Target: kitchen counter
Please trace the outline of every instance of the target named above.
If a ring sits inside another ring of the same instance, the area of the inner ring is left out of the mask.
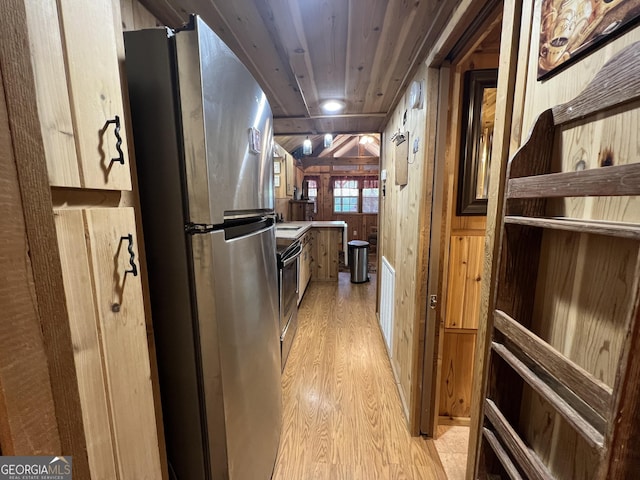
[[[348,261],[348,254],[347,250],[348,236],[347,223],[343,221],[295,221],[293,222],[276,223],[276,237],[279,238],[291,239],[291,240],[299,238],[311,228],[343,228],[343,240],[342,238],[345,266]]]

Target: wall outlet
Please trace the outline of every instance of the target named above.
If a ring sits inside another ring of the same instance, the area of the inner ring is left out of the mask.
[[[357,230],[353,230],[353,235],[354,237],[357,236]]]

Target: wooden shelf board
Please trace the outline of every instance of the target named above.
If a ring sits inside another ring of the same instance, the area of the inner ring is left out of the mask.
[[[512,427],[493,401],[489,399],[485,399],[484,408],[485,415],[494,427],[501,444],[505,445],[529,479],[536,480],[553,480],[555,478],[533,450],[527,446],[517,433]]]
[[[640,225],[628,223],[593,220],[586,220],[569,218],[545,217],[507,216],[504,218],[505,224],[512,224],[529,226],[548,229],[560,230],[602,235],[640,240]]]
[[[494,433],[490,430],[486,428],[483,428],[483,434],[487,442],[492,449],[507,473],[512,480],[523,480],[523,479],[519,472],[500,442]]]
[[[534,361],[565,385],[604,419],[609,418],[613,391],[610,387],[576,364],[502,311],[496,310],[494,314],[494,327],[497,329]]]
[[[611,166],[580,171],[555,173],[528,176],[517,178],[512,178],[508,180],[507,195],[508,199],[571,197],[602,196],[623,196],[640,195],[640,163]]]
[[[492,349],[504,359],[530,386],[535,391],[571,425],[583,438],[590,446],[600,451],[604,448],[604,435],[599,431],[562,398],[557,392],[511,352],[508,348],[501,344],[493,342]]]

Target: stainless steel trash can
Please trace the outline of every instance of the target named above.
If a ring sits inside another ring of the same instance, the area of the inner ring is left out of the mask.
[[[350,268],[351,283],[363,283],[369,281],[368,272],[368,263],[369,241],[353,240],[348,243],[348,259]]]

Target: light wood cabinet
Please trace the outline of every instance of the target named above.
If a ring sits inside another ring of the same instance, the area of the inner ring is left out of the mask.
[[[294,159],[288,152],[284,152],[284,160],[286,175],[286,195],[289,197],[294,197],[295,177]]]
[[[313,256],[313,241],[314,235],[312,230],[306,232],[301,239],[302,249],[300,257],[300,267],[298,289],[298,304],[300,303],[312,276],[313,264],[314,263]]]
[[[154,399],[155,359],[149,355],[153,342],[145,309],[138,237],[141,233],[133,208],[137,203],[132,181],[126,126],[128,113],[125,108],[120,71],[123,50],[119,2],[110,0],[79,2],[72,0],[24,0],[27,29],[23,30],[29,43],[38,115],[52,196],[65,293],[68,315],[81,408],[82,424],[84,429],[91,478],[166,478],[162,427],[157,417]]]
[[[93,189],[132,190],[122,94],[120,82],[114,12],[118,5],[106,0],[87,2],[67,0],[43,0],[26,3],[29,25],[33,27],[30,31],[39,110],[41,114],[41,125],[46,152],[50,184],[54,186]]]
[[[97,208],[80,210],[56,210],[55,216],[72,337],[89,461],[92,478],[161,478],[158,444],[149,362],[149,357],[142,292],[139,270],[135,217],[132,208]]]
[[[318,228],[314,229],[315,236],[313,246],[313,274],[314,280],[321,281],[338,281],[338,273],[339,253],[342,242],[343,228],[324,228]]]

